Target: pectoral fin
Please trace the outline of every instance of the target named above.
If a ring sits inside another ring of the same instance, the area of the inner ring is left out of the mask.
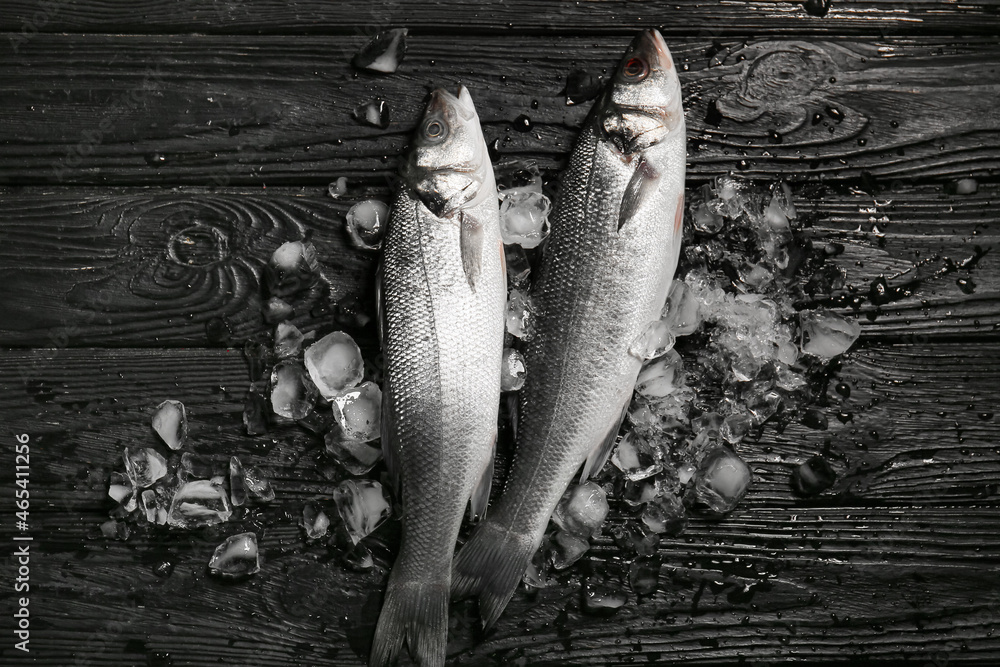
[[[383,277],[384,269],[383,264],[380,260],[376,271],[375,284],[376,316],[376,321],[380,347],[384,348],[384,331],[385,327],[384,320],[383,297]]]
[[[497,437],[495,432],[489,457],[479,480],[470,497],[469,512],[471,521],[476,522],[482,520],[485,516],[487,508],[493,480]]]
[[[472,215],[464,211],[460,211],[459,215],[460,227],[460,240],[462,264],[470,287],[475,291],[475,284],[481,271],[482,263],[482,248],[484,237],[484,232],[482,223]]]
[[[620,416],[613,423],[601,441],[597,443],[584,464],[579,482],[584,483],[591,475],[600,471],[607,462],[613,452],[621,425],[625,418],[631,399],[631,391],[625,399]]]
[[[653,166],[648,163],[645,158],[641,158],[625,190],[620,207],[618,225],[619,231],[636,213],[643,203],[651,197],[657,188],[660,175]]]

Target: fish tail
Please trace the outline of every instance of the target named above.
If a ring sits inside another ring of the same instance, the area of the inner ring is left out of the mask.
[[[394,581],[391,576],[377,624],[368,665],[372,667],[382,667],[395,663],[405,641],[413,660],[423,667],[443,667],[446,658],[449,598],[449,581]]]
[[[453,566],[452,579],[452,596],[457,599],[476,595],[479,599],[479,606],[484,626],[487,630],[497,621],[515,592],[532,557],[538,546],[530,535],[515,533],[488,519],[476,528],[468,542],[459,551]]]

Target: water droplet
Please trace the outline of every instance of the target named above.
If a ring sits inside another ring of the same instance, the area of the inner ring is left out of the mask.
[[[513,125],[514,129],[521,132],[527,132],[531,130],[533,126],[530,118],[526,114],[521,114],[514,120]]]

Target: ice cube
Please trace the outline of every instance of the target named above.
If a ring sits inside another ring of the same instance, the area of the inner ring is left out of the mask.
[[[141,498],[142,508],[147,521],[152,524],[156,524],[159,510],[159,505],[157,493],[150,488],[142,492]]]
[[[180,449],[184,445],[188,432],[188,427],[185,406],[180,401],[172,400],[166,400],[158,405],[152,420],[152,426],[154,430],[169,448],[175,450]]]
[[[303,341],[305,337],[299,329],[293,324],[282,322],[277,325],[274,337],[274,353],[276,358],[281,359],[296,357],[301,351]]]
[[[751,417],[743,413],[736,413],[727,416],[723,421],[720,427],[719,432],[720,437],[727,442],[734,444],[740,442],[750,429],[752,425]]]
[[[408,33],[407,28],[398,28],[385,31],[379,33],[360,50],[352,59],[353,67],[372,72],[387,74],[394,72],[403,58],[406,48],[406,37]]]
[[[836,473],[828,461],[821,456],[814,456],[796,468],[793,472],[791,482],[793,490],[798,494],[804,496],[816,496],[832,486],[836,480]]]
[[[388,217],[388,206],[382,201],[369,199],[361,201],[353,205],[346,215],[345,224],[349,236],[352,242],[356,247],[367,250],[377,250],[384,232]]]
[[[691,505],[712,515],[721,516],[733,509],[746,492],[751,480],[750,470],[740,457],[726,447],[717,447],[705,455],[695,476],[693,484],[688,492],[687,499]]]
[[[228,579],[237,579],[250,576],[260,571],[260,563],[257,536],[252,531],[231,536],[216,548],[209,562],[208,567],[211,574],[220,577]]]
[[[243,422],[247,435],[253,436],[267,433],[268,429],[267,421],[268,409],[268,401],[252,384],[244,400]]]
[[[512,289],[509,293],[506,311],[506,329],[511,335],[529,341],[534,334],[534,305],[530,297],[519,289]]]
[[[631,343],[628,352],[633,356],[643,361],[661,357],[673,348],[675,341],[674,335],[668,322],[661,320],[657,320],[648,324],[644,329]]]
[[[337,199],[347,193],[347,177],[340,177],[334,182],[328,183],[327,192],[330,197]]]
[[[526,368],[523,355],[517,350],[510,348],[505,348],[502,353],[501,374],[501,392],[516,391],[521,390],[526,378]]]
[[[377,99],[359,105],[354,108],[352,115],[356,121],[382,129],[388,128],[391,122],[389,106],[385,100]]]
[[[748,393],[746,399],[746,406],[749,410],[755,424],[758,425],[762,424],[776,414],[781,406],[782,402],[781,396],[775,391],[771,390],[760,393]]]
[[[585,538],[560,530],[555,535],[552,541],[552,563],[555,568],[559,570],[565,569],[571,566],[579,560],[586,552],[590,547],[589,541]]]
[[[319,270],[319,265],[315,248],[311,243],[305,243],[301,241],[291,241],[283,244],[274,252],[265,268],[265,282],[271,295],[280,297],[296,293],[311,286],[318,280]]]
[[[548,237],[550,229],[548,217],[551,209],[551,203],[548,197],[530,187],[518,187],[500,191],[500,223],[501,235],[505,244],[516,244],[526,249],[535,248]]]
[[[307,504],[303,509],[303,515],[301,524],[305,532],[308,539],[318,539],[324,537],[327,533],[330,525],[330,521],[328,517],[322,509],[312,504]]]
[[[528,287],[531,268],[527,255],[523,248],[519,245],[509,245],[504,247],[506,269],[509,288],[514,288],[524,290]]]
[[[356,544],[369,534],[391,515],[390,500],[382,485],[375,481],[362,479],[363,480],[346,480],[334,489],[333,496],[338,512],[352,541]]]
[[[148,487],[167,474],[167,463],[164,457],[151,448],[144,448],[130,451],[127,447],[123,455],[126,471],[134,486],[140,488]]]
[[[167,520],[169,526],[188,529],[225,522],[231,517],[231,511],[227,496],[221,485],[209,480],[194,480],[183,484],[177,491],[172,500]]]
[[[275,493],[268,478],[258,469],[254,467],[246,467],[244,476],[245,486],[249,496],[260,502],[265,503],[273,501],[275,497]]]
[[[786,339],[784,340],[777,340],[775,343],[776,348],[774,354],[774,358],[782,363],[790,366],[796,363],[798,356],[798,349],[791,340]]]
[[[349,569],[358,572],[368,571],[374,567],[374,561],[370,551],[363,543],[359,543],[341,553],[341,562]]]
[[[648,556],[656,554],[660,539],[659,533],[646,533],[643,528],[633,523],[623,525],[615,525],[611,530],[615,543],[627,554],[633,552],[639,556]]]
[[[675,336],[682,336],[689,335],[695,332],[700,324],[699,301],[692,289],[682,281],[674,280],[671,287],[662,315],[665,322],[669,325],[671,333]]]
[[[646,364],[638,374],[635,390],[638,394],[651,399],[659,399],[668,396],[674,392],[683,384],[682,363],[680,355],[674,350],[670,350],[664,357]]]
[[[697,231],[707,234],[715,234],[721,231],[725,225],[725,218],[714,210],[706,203],[702,203],[695,208],[692,217],[692,223]]]
[[[265,303],[263,310],[263,316],[265,321],[271,324],[290,319],[294,314],[294,308],[284,300],[278,297],[271,297]]]
[[[354,440],[344,439],[342,434],[334,429],[325,435],[325,449],[344,468],[352,475],[363,475],[370,471],[382,457],[382,448]]]
[[[131,512],[135,510],[137,506],[136,490],[132,480],[128,475],[116,472],[112,472],[110,476],[110,481],[108,495],[122,506],[121,507],[127,512]]]
[[[692,463],[688,462],[681,465],[677,468],[678,482],[681,485],[687,485],[693,478],[698,468]]]
[[[536,551],[528,565],[522,578],[523,583],[528,587],[538,589],[547,587],[549,584],[549,561],[546,555],[549,550],[549,546],[546,540],[543,540],[541,547]]]
[[[303,418],[314,410],[317,392],[316,387],[307,375],[301,363],[294,360],[284,360],[276,365],[272,371],[270,385],[272,410],[276,415],[289,419],[295,420]]]
[[[860,335],[860,326],[857,321],[847,319],[834,312],[820,309],[812,311],[803,311],[799,313],[799,318],[801,330],[801,347],[803,352],[824,359],[829,359],[845,352],[853,345]]]
[[[624,473],[627,479],[631,481],[639,481],[655,475],[662,470],[662,465],[656,458],[653,449],[646,440],[640,437],[633,432],[629,432],[620,441],[611,458],[612,464]]]
[[[647,478],[640,481],[631,481],[626,478],[626,480],[622,488],[620,498],[631,506],[636,507],[651,501],[660,493],[656,480]]]
[[[599,534],[609,508],[604,490],[594,482],[589,481],[578,485],[571,485],[564,494],[557,506],[552,516],[552,521],[565,532],[579,537],[586,538]]]
[[[341,331],[337,331],[325,336],[305,350],[305,365],[313,382],[325,400],[332,400],[343,390],[357,385],[363,378],[364,366],[361,350],[350,335]]]
[[[127,524],[122,521],[118,521],[111,519],[101,524],[100,528],[103,536],[109,539],[116,539],[124,541],[129,537],[130,531]]]
[[[627,602],[627,595],[618,587],[606,584],[593,583],[588,578],[583,585],[583,599],[582,610],[588,614],[598,616],[612,616]]]
[[[232,505],[237,507],[245,504],[247,500],[247,493],[244,467],[239,458],[231,455],[229,463],[230,496],[231,496]]]
[[[643,524],[654,533],[675,536],[681,533],[687,525],[687,514],[681,499],[672,493],[665,493],[658,496],[646,504],[641,517]]]
[[[653,595],[657,590],[659,583],[659,574],[662,564],[659,556],[648,556],[637,558],[630,567],[629,576],[629,584],[635,594],[641,596]]]
[[[776,189],[773,193],[772,197],[767,207],[764,211],[763,220],[768,231],[779,233],[791,232],[789,219],[794,216],[794,208],[790,204],[790,198],[786,199],[784,190]],[[793,215],[788,215],[790,211]]]
[[[345,439],[361,442],[367,442],[379,438],[381,431],[381,414],[382,394],[378,386],[372,382],[364,382],[359,387],[343,390],[332,399],[333,415]]]

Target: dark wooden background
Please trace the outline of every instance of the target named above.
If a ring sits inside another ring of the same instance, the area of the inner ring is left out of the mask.
[[[553,177],[564,160],[589,105],[566,107],[560,92],[570,69],[611,69],[635,28],[659,26],[681,65],[689,132],[689,188],[732,170],[754,177],[791,180],[811,238],[846,244],[838,261],[862,293],[881,274],[893,281],[929,257],[935,267],[996,246],[1000,229],[1000,19],[997,1],[835,0],[825,17],[810,16],[799,4],[773,1],[465,2],[269,0],[4,0],[0,15],[0,410],[4,477],[0,489],[4,553],[0,663],[50,665],[356,665],[362,663],[384,573],[345,572],[322,547],[305,545],[295,521],[307,499],[327,497],[338,475],[322,464],[315,438],[291,426],[256,438],[244,436],[240,418],[248,377],[238,343],[261,330],[261,265],[281,242],[309,235],[320,251],[328,303],[353,295],[367,300],[374,258],[350,249],[341,224],[347,205],[325,195],[326,183],[347,175],[351,199],[385,194],[429,86],[464,82],[474,94],[487,135],[506,154],[534,158]],[[854,390],[846,401],[830,392],[830,409],[854,415],[823,433],[795,425],[740,448],[754,470],[754,487],[740,507],[721,523],[695,519],[681,539],[664,541],[659,592],[606,619],[579,616],[579,568],[533,598],[518,593],[494,633],[482,638],[462,605],[454,613],[450,650],[454,664],[824,664],[908,662],[915,665],[1000,664],[1000,416],[1000,258],[994,249],[973,269],[926,282],[913,295],[887,305],[862,307],[863,334],[837,375]],[[121,543],[97,537],[108,510],[107,479],[124,446],[150,446],[150,408],[166,397],[184,401],[191,412],[192,451],[224,458],[233,453],[272,472],[278,499],[240,522],[206,534],[140,533]],[[13,447],[17,432],[31,436],[31,654],[12,650]],[[228,586],[204,575],[214,545],[241,527],[259,529],[266,563],[249,583]],[[352,72],[348,59],[377,29],[409,27],[409,53],[396,75],[377,77]],[[827,446],[842,456],[838,485],[815,500],[797,500],[788,487],[792,469]],[[349,116],[354,104],[379,96],[390,101],[394,120],[387,131],[359,126]],[[593,550],[593,566],[615,568],[619,550],[605,537]],[[330,330],[330,317],[305,307],[294,320],[305,329]],[[976,177],[977,194],[951,195],[951,182]],[[375,539],[378,560],[390,558],[391,527]],[[514,131],[512,121],[522,113],[532,118],[531,132]],[[153,573],[163,560],[176,565],[169,578]],[[374,355],[372,331],[361,330],[358,339]],[[955,281],[971,278],[977,288],[967,295]],[[178,245],[181,230],[197,243]]]

